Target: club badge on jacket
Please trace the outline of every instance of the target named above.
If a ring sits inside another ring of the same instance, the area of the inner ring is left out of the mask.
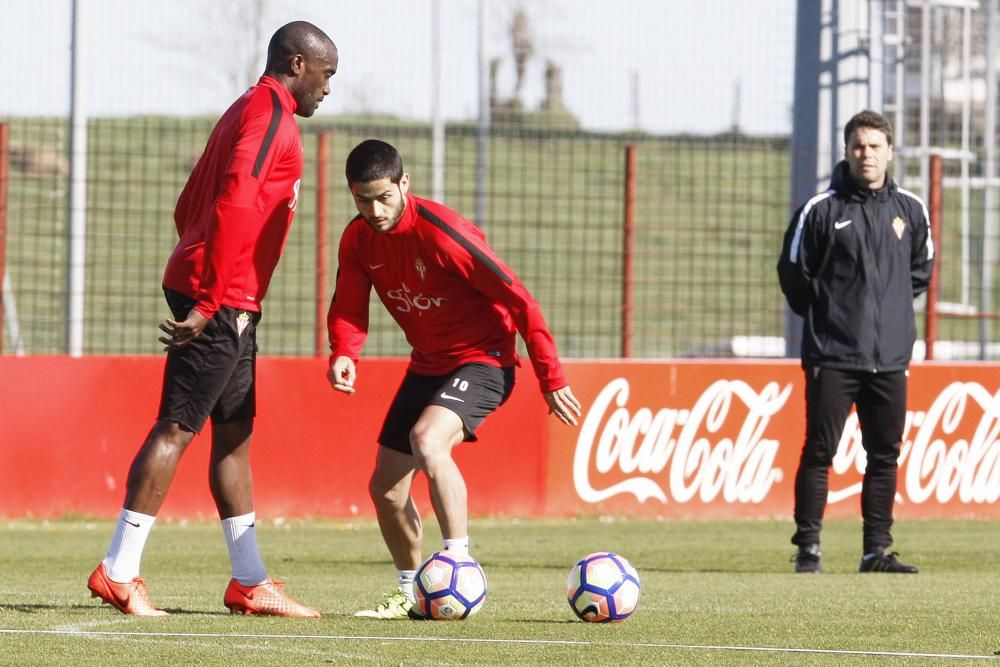
[[[906,224],[903,219],[897,216],[893,220],[891,224],[895,233],[897,238],[901,240],[906,227]]]

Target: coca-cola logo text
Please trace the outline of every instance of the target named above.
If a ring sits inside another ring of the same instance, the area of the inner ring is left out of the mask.
[[[953,382],[940,392],[927,410],[907,411],[899,462],[900,466],[897,501],[919,504],[932,500],[942,504],[957,498],[962,503],[992,503],[1000,499],[1000,391],[993,394],[976,382]],[[863,474],[867,462],[862,443],[862,436],[856,413],[852,413],[847,421],[832,468],[829,502],[836,503],[861,493],[861,482],[839,487],[835,484],[836,476],[853,472]],[[955,434],[960,432],[973,434],[968,439]],[[976,420],[975,428],[971,429],[971,420]]]
[[[574,484],[579,497],[587,502],[596,503],[621,493],[631,493],[640,503],[653,498],[665,504],[670,499],[683,504],[696,497],[705,503],[720,498],[728,503],[754,503],[762,500],[774,484],[783,478],[783,472],[773,466],[779,442],[763,437],[769,421],[788,399],[792,386],[769,382],[759,393],[741,380],[718,380],[708,387],[690,409],[661,408],[655,412],[647,407],[629,408],[628,403],[630,389],[628,379],[618,378],[608,383],[595,399],[586,416],[576,443],[573,471]],[[617,482],[603,487],[592,478],[592,468],[600,475],[613,472]],[[744,415],[738,428],[730,422],[730,411],[737,412],[736,404]]]
[[[760,503],[786,475],[776,464],[779,444],[773,433],[768,437],[768,424],[787,404],[794,385],[769,382],[758,392],[743,380],[718,379],[706,388],[690,407],[654,407],[629,405],[631,387],[627,378],[616,378],[607,383],[596,396],[585,418],[575,445],[573,479],[578,498],[593,504],[621,494],[630,494],[641,503],[653,498],[659,502]],[[992,393],[977,382],[954,382],[944,387],[926,408],[906,412],[896,501],[903,504],[942,503],[982,504],[1000,501],[1000,391]],[[858,416],[853,411],[847,420],[831,470],[828,502],[840,503],[859,495],[866,462]],[[797,460],[803,442],[798,432],[794,440],[780,442],[794,453],[782,452],[782,461]]]

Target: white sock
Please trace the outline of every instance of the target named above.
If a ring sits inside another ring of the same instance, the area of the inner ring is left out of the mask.
[[[155,517],[135,512],[122,508],[110,546],[103,560],[107,576],[114,582],[123,583],[129,582],[139,575],[141,558],[146,540],[155,521]]]
[[[414,584],[416,570],[397,570],[397,578],[398,586],[411,601],[415,601]]]
[[[265,582],[268,578],[267,572],[262,560],[256,538],[255,529],[255,512],[221,520],[222,530],[225,538],[231,561],[232,577],[245,586],[254,586]]]
[[[468,535],[460,538],[448,539],[443,539],[444,549],[457,556],[469,556],[469,540]]]

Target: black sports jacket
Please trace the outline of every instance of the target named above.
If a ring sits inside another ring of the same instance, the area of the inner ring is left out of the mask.
[[[813,197],[795,212],[787,231],[777,268],[781,287],[792,310],[804,318],[801,355],[803,367],[821,367],[882,372],[904,370],[908,367],[916,335],[913,298],[927,290],[933,266],[934,252],[926,206],[918,196],[897,186],[887,175],[887,183],[877,191],[858,187],[849,174],[846,160],[836,166],[829,189]]]

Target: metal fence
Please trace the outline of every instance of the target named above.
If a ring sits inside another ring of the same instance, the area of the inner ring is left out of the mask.
[[[752,3],[712,0],[696,11],[676,3],[641,3],[649,19],[639,26],[606,13],[610,3],[594,1],[572,5],[589,11],[562,15],[563,4],[555,0],[528,7],[564,20],[544,22],[547,37],[536,39],[535,51],[545,51],[548,65],[532,64],[511,83],[509,48],[520,8],[513,2],[493,10],[504,30],[484,38],[495,57],[490,126],[482,144],[473,106],[445,122],[442,201],[482,225],[490,242],[540,301],[563,355],[589,357],[782,356],[785,306],[773,270],[791,207],[788,140],[795,2],[789,0]],[[108,114],[88,120],[83,350],[85,354],[157,354],[157,322],[167,314],[159,287],[164,263],[176,240],[171,218],[173,205],[218,113],[179,116],[174,109],[126,114],[110,103]],[[367,78],[415,96],[420,72],[399,72],[399,56],[386,56],[389,74],[368,70],[387,63],[352,60],[350,23],[315,18],[316,24],[341,26],[344,39],[331,27],[342,53],[343,87],[330,98],[356,101],[301,123],[307,164],[295,223],[267,298],[260,342],[264,354],[309,355],[317,352],[317,318],[332,289],[340,231],[355,213],[342,176],[346,152],[364,137],[381,137],[400,148],[416,194],[433,195],[432,124],[424,113],[391,115],[360,94]],[[68,117],[7,108],[0,102],[0,122],[7,126],[7,178],[0,178],[0,271],[4,281],[0,354],[58,354],[67,352],[70,161]],[[1000,358],[998,332],[988,325],[1000,299],[999,272],[991,272],[997,235],[986,222],[997,213],[980,159],[946,160],[940,298],[956,316],[940,325],[940,338],[955,343],[955,356]],[[986,119],[963,125],[944,66],[931,99],[934,145],[982,157],[988,135]],[[663,56],[651,71],[639,46],[618,48],[627,54],[614,87],[600,87],[575,68],[595,43],[565,44],[574,31],[599,24],[601,38],[615,45],[651,40]],[[924,187],[920,94],[886,76],[886,106],[904,107],[897,175],[918,192]],[[375,300],[367,355],[405,355],[410,348]],[[898,54],[904,79],[922,71],[922,5],[905,8],[909,31]],[[954,8],[936,8],[931,56],[946,65],[964,48],[955,31]],[[737,28],[752,21],[766,22],[780,46],[758,61],[760,43]],[[410,4],[397,22],[411,30],[434,17],[432,1]],[[475,4],[465,1],[443,21],[475,29]],[[985,119],[985,102],[967,89],[972,119]],[[988,36],[976,27],[969,38],[976,54]],[[325,185],[318,156],[320,135],[326,136]],[[984,81],[984,64],[970,64],[971,81]],[[662,70],[669,73],[665,84],[644,85]],[[531,75],[546,81],[532,101]],[[971,10],[971,26],[983,23],[983,9]],[[748,68],[763,76],[768,85],[753,85]],[[656,25],[676,36],[672,43],[657,36]],[[288,9],[286,2],[274,2],[272,15]],[[486,156],[484,178],[476,179],[482,155]],[[126,4],[123,14],[148,22]],[[166,3],[151,3],[155,13],[168,11]]]
[[[786,141],[739,138],[687,139],[499,128],[490,132],[484,228],[492,245],[539,299],[564,354],[571,356],[620,356],[623,351],[624,298],[629,286],[632,356],[724,355],[734,336],[780,336],[783,303],[773,278],[773,265],[788,206]],[[213,121],[135,118],[92,121],[90,131],[84,351],[89,354],[143,354],[157,352],[156,324],[165,312],[159,287],[164,261],[177,239],[170,219],[175,200]],[[343,181],[343,158],[364,137],[379,136],[400,148],[416,194],[429,190],[430,128],[410,125],[332,125],[313,124],[305,134],[306,174],[295,223],[265,305],[264,353],[310,355],[315,350],[316,303],[330,298],[315,293],[319,269],[332,290],[340,231],[356,212]],[[58,135],[59,122],[20,119],[9,123],[11,147],[32,146],[34,164],[12,161],[7,198],[7,328],[4,350],[32,353],[65,352],[67,297],[67,166],[60,152],[46,150],[44,137]],[[476,180],[477,135],[474,127],[453,126],[446,133],[445,202],[473,219],[478,191]],[[374,303],[368,354],[405,354],[409,348],[381,307]],[[633,244],[630,254],[625,244],[626,147],[635,146]],[[328,136],[326,212],[317,210],[317,136]],[[317,219],[326,218],[327,267],[317,262]],[[632,258],[630,286],[624,273],[626,253]]]

